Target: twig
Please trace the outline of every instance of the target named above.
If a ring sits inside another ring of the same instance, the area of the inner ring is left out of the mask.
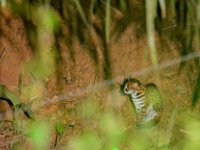
[[[128,126],[122,130],[122,133],[127,131],[129,129],[133,127],[135,125],[133,124]]]
[[[165,30],[176,27],[178,25],[175,24],[170,26],[160,29],[162,30]]]
[[[190,135],[193,135],[193,133],[191,133],[191,132],[184,129],[180,129],[180,132]]]
[[[0,60],[1,58],[2,57],[5,50],[5,49],[4,47],[0,55]]]
[[[121,16],[123,16],[123,15],[120,11],[115,8],[111,6],[109,6],[111,9],[112,10]],[[102,2],[105,6],[106,4],[106,2],[102,0],[99,2]]]
[[[24,30],[22,31],[21,40],[22,40],[24,36],[25,31]]]
[[[45,106],[47,106],[54,103],[68,102],[72,102],[71,99],[85,94],[91,92],[108,86],[114,83],[116,83],[123,80],[124,78],[124,74],[123,76],[119,76],[113,79],[109,80],[105,80],[104,82],[98,83],[97,83],[93,86],[90,85],[86,87],[80,88],[77,89],[72,92],[71,93],[58,95],[53,98],[48,97],[43,101],[38,102],[38,104],[37,104],[34,102],[35,105],[33,109],[33,113],[36,110]],[[156,69],[153,67],[149,67],[139,71],[128,74],[125,76],[132,76],[136,77],[141,76],[145,74],[147,74],[151,72],[155,72],[178,64],[182,62],[185,62],[195,58],[200,57],[200,53],[198,52],[194,52],[185,56],[174,59],[159,65]],[[78,100],[76,103],[81,101],[82,100]],[[34,103],[29,103],[32,104]]]

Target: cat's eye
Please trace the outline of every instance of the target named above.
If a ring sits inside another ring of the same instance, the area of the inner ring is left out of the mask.
[[[126,91],[127,93],[128,89],[127,86],[126,88],[125,86],[124,91]]]

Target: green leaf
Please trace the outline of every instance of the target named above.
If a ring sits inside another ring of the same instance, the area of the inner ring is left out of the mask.
[[[63,123],[59,122],[57,122],[55,126],[55,129],[58,134],[62,134],[64,131],[65,127]]]

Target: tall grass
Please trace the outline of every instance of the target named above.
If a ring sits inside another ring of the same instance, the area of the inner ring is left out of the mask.
[[[110,42],[110,27],[111,13],[111,7],[110,2],[111,4],[110,0],[107,0],[106,3],[106,7],[105,11],[106,9],[105,14],[106,14],[105,19],[105,39],[107,40],[105,40],[107,44]]]
[[[146,1],[146,23],[147,33],[149,48],[150,48],[151,60],[153,65],[156,66],[158,65],[157,54],[155,39],[155,26],[154,21],[156,17],[157,13],[156,15],[157,0],[150,1],[146,0],[145,3]]]

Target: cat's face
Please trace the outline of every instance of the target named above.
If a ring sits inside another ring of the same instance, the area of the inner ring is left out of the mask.
[[[136,95],[139,94],[144,91],[144,87],[139,80],[132,78],[129,79],[124,82],[123,92],[128,95],[132,94]]]

